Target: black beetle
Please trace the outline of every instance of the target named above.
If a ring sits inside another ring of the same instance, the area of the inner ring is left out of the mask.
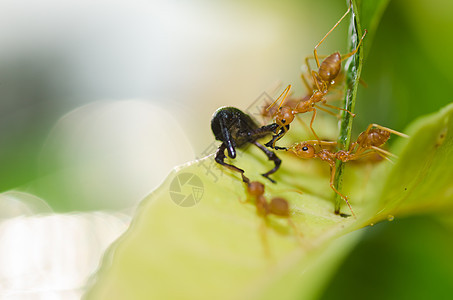
[[[269,178],[269,175],[277,171],[282,162],[276,154],[257,142],[257,140],[275,132],[279,126],[275,123],[261,127],[248,115],[236,108],[232,107],[221,107],[214,112],[211,121],[211,129],[216,139],[222,142],[217,151],[215,158],[216,162],[235,171],[240,172],[244,182],[249,182],[248,178],[244,176],[244,170],[230,164],[225,163],[225,150],[228,150],[228,156],[234,159],[236,156],[236,148],[242,148],[249,144],[254,144],[266,154],[268,158],[274,162],[275,167],[266,173],[261,175],[275,183],[273,179]]]

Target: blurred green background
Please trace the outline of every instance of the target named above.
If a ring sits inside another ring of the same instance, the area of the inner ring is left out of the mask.
[[[189,142],[171,141],[175,148],[181,146],[190,159],[197,157],[212,143],[209,121],[212,113],[218,106],[231,105],[245,108],[265,91],[271,91],[276,81],[293,84],[296,95],[304,92],[299,76],[304,57],[311,54],[314,46],[346,10],[345,1],[189,1],[102,1],[94,3],[84,1],[63,3],[48,0],[29,6],[17,1],[2,0],[0,4],[0,71],[0,191],[16,189],[32,193],[43,198],[57,211],[104,209],[125,209],[137,203],[124,198],[120,204],[91,203],[92,195],[74,194],[75,187],[68,188],[59,184],[37,184],[45,177],[63,169],[52,153],[66,145],[58,145],[48,154],[43,150],[56,123],[66,114],[86,104],[100,100],[143,99],[172,116],[174,120],[163,119],[160,126],[150,131],[163,131],[175,122],[179,124]],[[354,127],[358,133],[371,122],[403,131],[407,124],[419,116],[436,111],[452,101],[453,61],[450,56],[453,51],[453,2],[448,0],[421,1],[395,0],[389,2],[378,27],[364,40],[366,53],[362,76],[368,87],[359,87]],[[450,262],[452,226],[450,222],[439,221],[437,216],[424,216],[402,219],[397,216],[395,221],[382,223],[368,229],[365,237],[332,278],[322,297],[326,299],[339,298],[399,298],[424,299],[428,297],[441,298],[452,294],[453,269]],[[318,53],[329,54],[337,49],[345,54],[347,24],[342,24],[320,48]],[[147,170],[159,181],[166,177],[169,168],[157,168]],[[106,182],[103,188],[119,193],[128,187]],[[151,154],[156,161],[167,154],[163,146],[163,151]],[[143,173],[125,174],[132,178]],[[85,182],[73,182],[76,187]]]
[[[353,126],[364,128],[370,122],[385,124],[397,130],[404,130],[405,126],[419,116],[436,111],[453,100],[450,89],[453,85],[453,79],[451,71],[453,60],[447,58],[453,49],[451,34],[453,27],[453,1],[438,0],[431,2],[398,0],[390,1],[384,13],[363,67],[362,77],[368,84],[368,88],[359,88],[358,100],[356,106],[359,116]],[[339,268],[322,294],[322,299],[446,299],[452,296],[453,268],[450,257],[453,247],[453,233],[451,223],[444,220],[445,216],[428,215],[405,218],[397,218],[392,222],[383,222],[367,229],[363,239]],[[450,220],[451,212],[443,212]]]

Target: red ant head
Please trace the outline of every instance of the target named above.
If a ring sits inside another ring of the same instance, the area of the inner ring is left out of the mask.
[[[250,195],[255,197],[260,196],[264,194],[264,185],[261,183],[257,181],[252,181],[254,182],[250,182],[247,187],[248,188],[248,192]]]
[[[285,126],[291,123],[294,119],[294,114],[291,108],[286,106],[282,106],[284,107],[280,107],[276,115],[276,123],[280,126]]]
[[[289,149],[296,153],[296,155],[297,155],[303,158],[313,158],[315,155],[315,150],[313,145],[309,144],[304,142],[305,143],[298,144],[291,149]]]

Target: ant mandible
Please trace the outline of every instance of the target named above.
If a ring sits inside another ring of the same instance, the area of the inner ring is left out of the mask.
[[[341,62],[355,54],[356,54],[368,30],[365,30],[357,47],[351,52],[342,56],[337,51],[323,60],[320,65],[319,58],[317,53],[317,49],[327,37],[340,23],[344,19],[351,9],[352,1],[346,12],[314,48],[314,56],[318,68],[318,72],[311,70],[308,61],[309,57],[306,58],[306,63],[311,74],[314,84],[312,88],[313,93],[310,98],[300,102],[293,108],[289,106],[282,106],[291,86],[288,86],[282,94],[285,94],[275,115],[275,122],[280,126],[279,129],[289,125],[294,119],[296,114],[311,112],[313,113],[310,123],[310,128],[316,139],[320,140],[313,128],[313,123],[317,113],[317,108],[332,115],[337,115],[322,106],[347,112],[353,117],[356,115],[346,109],[327,104],[325,97],[329,91],[329,87],[333,84],[341,69]],[[273,136],[272,140],[264,145],[276,149],[275,143],[285,135],[288,130],[283,130],[278,134]],[[303,75],[301,75],[306,86],[310,89],[307,81]],[[270,109],[280,98],[280,97],[267,108]]]
[[[213,115],[211,121],[211,129],[216,139],[222,142],[217,151],[215,158],[216,162],[232,170],[241,173],[243,182],[249,182],[248,178],[244,175],[244,170],[239,168],[224,161],[226,157],[225,150],[227,150],[229,158],[236,158],[236,148],[241,148],[249,144],[255,145],[267,155],[268,159],[273,161],[275,165],[274,168],[261,175],[274,183],[276,182],[268,176],[275,173],[281,165],[281,161],[276,154],[257,142],[258,139],[264,137],[269,134],[275,133],[279,126],[274,123],[260,127],[253,121],[251,117],[235,107],[220,107]]]
[[[342,194],[335,188],[334,183],[336,168],[336,160],[346,162],[359,159],[373,152],[377,153],[388,160],[388,156],[394,156],[393,154],[380,148],[389,138],[391,133],[407,138],[408,136],[400,132],[375,124],[370,124],[366,130],[360,134],[356,141],[350,147],[348,151],[342,150],[335,152],[322,148],[322,146],[335,145],[337,142],[317,141],[307,141],[296,144],[286,149],[303,158],[318,158],[329,163],[331,172],[330,181],[330,186],[347,204],[353,216],[356,217],[349,202],[348,197]],[[321,147],[320,151],[315,151],[315,144]]]

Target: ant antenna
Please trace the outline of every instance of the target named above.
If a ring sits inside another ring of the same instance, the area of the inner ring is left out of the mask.
[[[291,85],[288,85],[288,86],[280,95],[266,110],[267,111],[269,111],[282,96],[283,96],[283,97],[280,104],[278,108],[280,108],[283,102],[286,98],[291,88]]]
[[[351,0],[347,11],[346,12],[340,19],[329,31],[322,39],[314,48],[314,54],[317,66],[318,69],[320,66],[320,65],[317,53],[317,48],[327,37],[339,24],[347,15],[350,11],[353,3],[352,4],[352,0]]]

